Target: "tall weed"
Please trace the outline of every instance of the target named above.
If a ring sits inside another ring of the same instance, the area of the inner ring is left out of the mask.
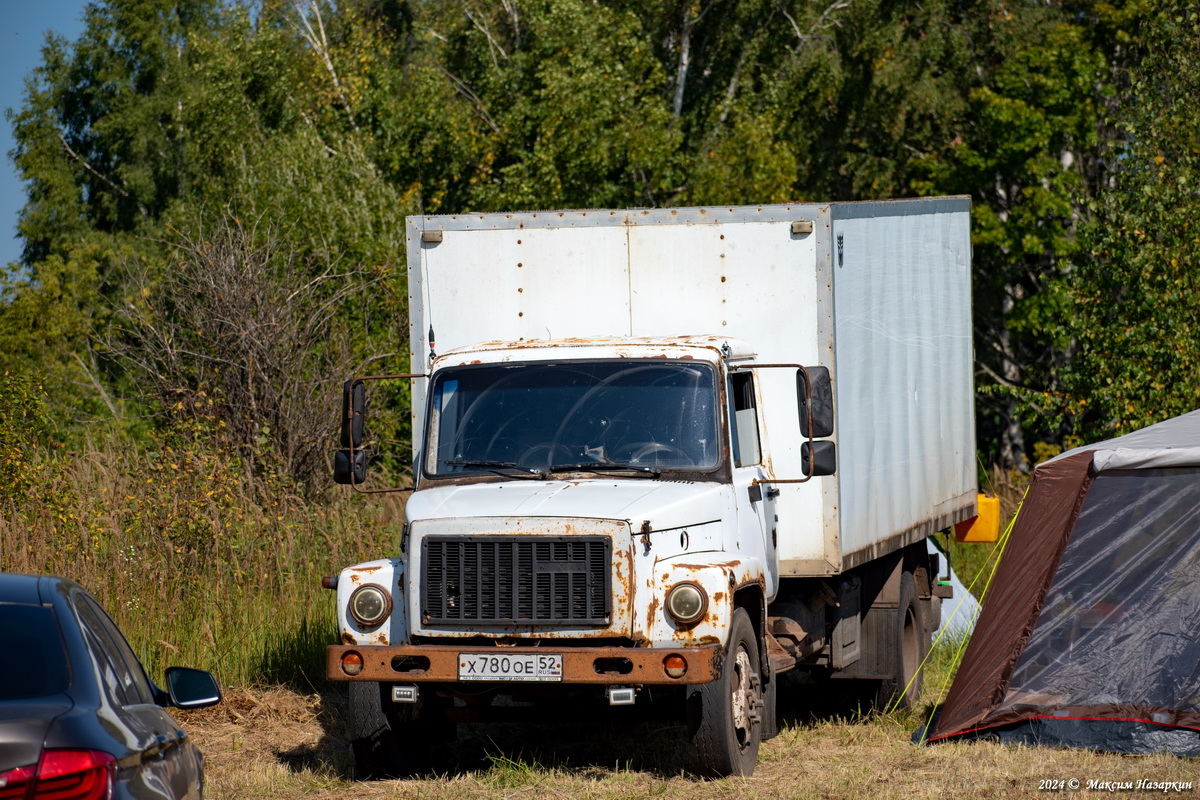
[[[22,451],[25,490],[0,495],[0,571],[62,575],[80,582],[96,595],[128,637],[154,678],[170,663],[211,669],[227,682],[242,685],[287,682],[304,689],[322,679],[325,645],[336,642],[333,595],[320,589],[320,579],[347,565],[396,552],[403,502],[390,496],[378,501],[343,494],[321,504],[303,500],[297,486],[278,472],[254,476],[241,458],[186,437],[172,437],[147,448],[110,434],[69,453],[28,448]]]

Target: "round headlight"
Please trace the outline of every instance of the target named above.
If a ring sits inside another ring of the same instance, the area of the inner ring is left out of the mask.
[[[689,582],[677,584],[670,589],[666,598],[666,609],[669,615],[677,622],[684,625],[691,624],[699,620],[706,613],[708,598],[703,588],[697,584]]]
[[[374,627],[380,624],[391,612],[391,600],[389,594],[379,587],[374,585],[365,585],[355,590],[349,600],[348,609],[351,617],[360,625],[364,627]]]

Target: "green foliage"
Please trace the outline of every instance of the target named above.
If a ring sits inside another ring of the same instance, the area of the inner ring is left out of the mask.
[[[659,95],[664,76],[639,17],[627,11],[577,0],[522,4],[518,13],[462,1],[412,7],[415,24],[426,33],[412,48],[399,91],[375,97],[370,109],[391,146],[380,157],[397,183],[420,192],[422,206],[430,212],[660,204],[677,158],[678,133]]]
[[[1061,437],[1065,416],[1058,377],[1070,340],[1060,322],[1070,305],[1060,285],[1064,272],[1063,259],[1073,251],[1078,198],[1091,192],[1088,172],[1096,158],[1108,69],[1106,54],[1091,44],[1089,27],[1055,6],[1021,6],[1019,13],[1003,4],[992,5],[984,21],[990,33],[971,65],[980,77],[967,92],[962,112],[947,147],[929,153],[919,162],[924,175],[913,184],[923,193],[964,193],[973,196],[974,296],[981,443],[988,461],[1024,465],[1030,440]]]
[[[334,305],[337,337],[326,333],[320,341],[341,344],[358,364],[390,351],[396,372],[405,369],[399,343],[404,337],[404,215],[417,209],[386,182],[372,159],[372,136],[347,127],[332,106],[342,101],[323,92],[327,74],[297,32],[295,12],[262,13],[256,21],[247,9],[214,2],[178,4],[146,0],[117,0],[92,7],[84,36],[72,47],[49,41],[45,62],[29,84],[26,107],[14,117],[18,145],[13,155],[32,189],[20,226],[26,241],[26,264],[10,273],[0,319],[0,335],[8,342],[0,366],[41,370],[67,435],[78,421],[115,418],[134,430],[146,404],[169,417],[177,398],[155,394],[143,366],[155,361],[152,352],[128,359],[129,345],[153,339],[129,335],[129,320],[152,297],[168,310],[195,298],[170,272],[178,240],[199,241],[217,220],[244,217],[259,238],[247,252],[264,247],[266,231],[273,231],[273,246],[290,254],[295,287],[314,287],[302,299]],[[260,409],[259,431],[268,433],[266,445],[310,483],[317,460],[294,457],[299,445],[274,418],[288,408]],[[362,275],[378,288],[366,297],[337,299],[336,276]],[[337,385],[346,374],[290,375],[287,380]],[[379,423],[397,430],[408,421],[404,408]],[[234,404],[232,393],[208,386],[208,397]],[[178,387],[203,390],[195,373]],[[192,352],[213,352],[222,342],[212,339]],[[309,96],[295,94],[296,85],[316,87]],[[244,415],[245,407],[229,405],[227,416]]]
[[[388,353],[386,371],[406,371],[405,215],[420,213],[869,199],[909,195],[966,194],[973,198],[980,435],[990,460],[1024,461],[1033,440],[1061,441],[1075,407],[1058,402],[1076,334],[1062,323],[1076,303],[1063,261],[1077,251],[1076,221],[1107,180],[1104,143],[1126,86],[1120,68],[1137,61],[1148,30],[1174,23],[1145,0],[1051,4],[991,0],[825,3],[767,0],[534,0],[517,4],[454,0],[439,3],[194,0],[105,0],[90,7],[86,32],[76,43],[50,40],[14,120],[17,164],[30,189],[20,228],[27,246],[0,311],[1,366],[47,365],[44,379],[59,417],[75,421],[141,415],[142,390],[100,344],[112,339],[113,310],[132,295],[127,266],[136,259],[154,292],[165,277],[174,237],[192,238],[226,214],[279,232],[297,257],[299,285],[337,264],[369,272],[378,287],[364,302],[339,306],[336,328],[361,362]],[[387,437],[405,441],[408,415],[403,408],[385,425]]]
[[[26,497],[35,483],[40,457],[37,447],[48,426],[45,397],[41,387],[28,377],[5,371],[0,376],[0,500],[18,500]]]
[[[1081,256],[1074,264],[1069,294],[1075,304],[1070,327],[1080,351],[1067,377],[1081,417],[1080,430],[1090,438],[1102,438],[1129,431],[1200,407],[1200,388],[1193,367],[1200,358],[1200,312],[1194,300],[1200,290],[1200,106],[1200,59],[1194,45],[1200,35],[1200,14],[1192,3],[1162,3],[1147,38],[1144,56],[1128,71],[1129,92],[1119,118],[1126,135],[1112,143],[1107,162],[1111,171],[1111,188],[1089,203]]]

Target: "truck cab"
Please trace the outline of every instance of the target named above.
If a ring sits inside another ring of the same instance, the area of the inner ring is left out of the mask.
[[[350,567],[337,580],[341,645],[330,650],[330,670],[385,683],[412,682],[403,688],[404,698],[441,697],[441,713],[454,714],[446,699],[479,708],[481,687],[490,700],[537,685],[543,697],[582,695],[631,706],[649,686],[685,696],[733,671],[740,678],[728,691],[734,747],[726,748],[727,772],[755,755],[765,715],[764,687],[772,683],[765,637],[766,609],[779,590],[773,487],[754,379],[755,354],[746,342],[712,336],[653,339],[493,343],[440,355],[430,376],[423,443],[416,455],[416,489],[406,505],[402,557]],[[738,608],[752,633],[729,664],[725,649]]]

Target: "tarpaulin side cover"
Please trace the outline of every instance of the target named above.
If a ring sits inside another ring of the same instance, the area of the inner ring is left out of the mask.
[[[1124,752],[1168,751],[1200,756],[1200,734],[1178,730],[1170,735],[1166,726],[1200,729],[1200,491],[1200,467],[1105,471],[1083,486],[1085,498],[1040,607],[1037,620],[999,692],[992,692],[992,707],[957,729],[945,729],[945,735],[1007,726],[1008,738]],[[1014,724],[1039,718],[1038,722],[1013,728]]]
[[[1050,578],[1058,564],[1087,486],[1092,454],[1087,452],[1048,463],[1035,470],[1033,480],[1016,522],[957,675],[939,715],[927,736],[928,741],[973,730],[1005,696],[1010,676],[1039,615]]]

